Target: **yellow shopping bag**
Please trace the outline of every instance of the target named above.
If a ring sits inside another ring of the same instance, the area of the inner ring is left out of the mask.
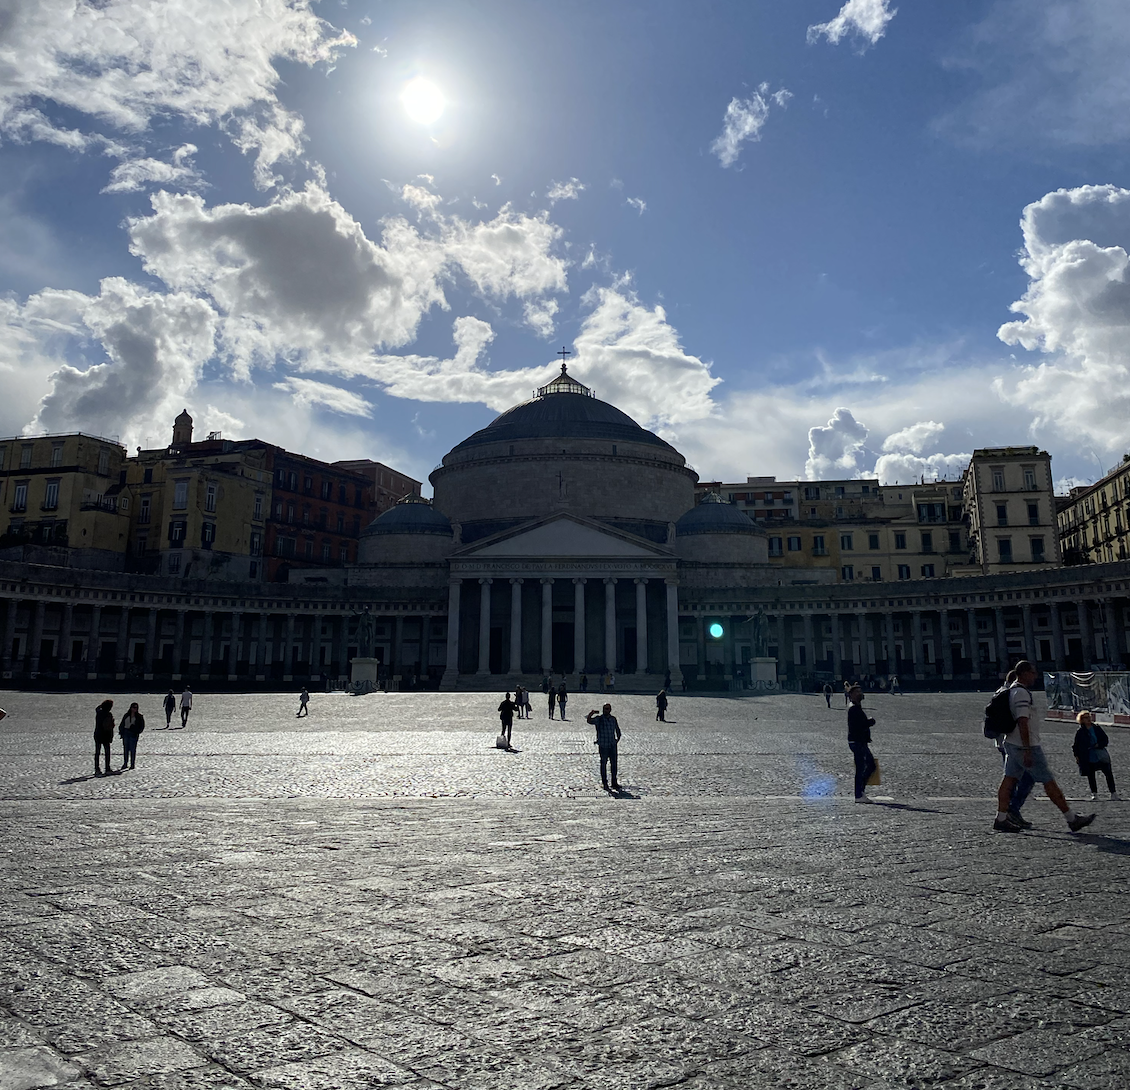
[[[881,775],[879,763],[876,759],[875,761],[873,770],[866,782],[868,786],[881,786]]]

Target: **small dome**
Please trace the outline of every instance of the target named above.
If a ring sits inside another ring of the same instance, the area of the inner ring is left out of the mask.
[[[757,534],[762,533],[754,522],[744,513],[734,506],[724,501],[715,493],[710,493],[698,504],[680,517],[676,524],[676,536],[685,536],[697,534]]]
[[[450,521],[430,504],[418,499],[410,499],[401,502],[381,513],[362,533],[362,537],[390,534],[431,534],[452,537],[453,533]]]

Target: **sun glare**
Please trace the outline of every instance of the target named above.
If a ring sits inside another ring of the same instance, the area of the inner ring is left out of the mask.
[[[421,78],[416,78],[406,85],[400,97],[408,116],[418,124],[429,125],[437,121],[443,113],[446,104],[442,93],[437,86],[428,80]]]

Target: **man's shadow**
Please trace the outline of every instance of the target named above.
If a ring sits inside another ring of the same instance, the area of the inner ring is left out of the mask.
[[[943,814],[945,811],[929,808],[912,806],[907,804],[902,804],[895,802],[889,802],[873,799],[874,805],[885,807],[889,809],[911,812],[935,814]]]
[[[612,798],[626,800],[637,800],[643,797],[639,794],[633,793],[632,790],[621,785],[619,791],[608,790],[608,793]]]
[[[58,786],[72,785],[85,782],[96,779],[102,779],[119,775],[119,771],[110,771],[99,775],[91,774],[73,777],[58,782]]]
[[[1091,833],[1081,835],[1077,834],[1076,838],[1093,845],[1099,852],[1118,855],[1130,855],[1130,841],[1124,838],[1107,836],[1102,834]]]

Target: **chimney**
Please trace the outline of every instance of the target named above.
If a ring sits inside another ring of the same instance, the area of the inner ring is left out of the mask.
[[[186,408],[175,420],[173,430],[172,447],[178,449],[188,446],[192,441],[193,421]]]

